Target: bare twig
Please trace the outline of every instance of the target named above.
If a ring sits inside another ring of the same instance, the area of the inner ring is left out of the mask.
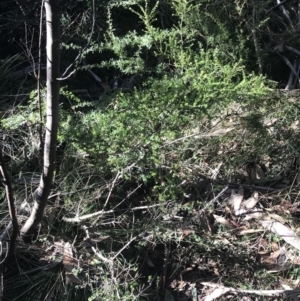
[[[103,207],[103,211],[104,210],[110,198],[112,192],[114,188],[116,182],[120,177],[121,173],[119,172],[118,172],[112,183],[107,197],[105,203]]]
[[[143,185],[141,184],[139,185],[132,191],[125,197],[127,198],[125,198],[114,207],[113,209],[115,209],[119,206],[133,194]]]
[[[221,166],[223,165],[223,162],[222,162],[220,163],[219,163],[217,167],[213,170],[213,172],[211,176],[212,179],[216,179],[218,174],[219,174]]]
[[[92,26],[91,30],[87,43],[78,54],[74,60],[66,69],[59,80],[64,80],[71,76],[72,74],[76,72],[76,70],[73,70],[68,76],[67,74],[72,67],[73,67],[76,62],[82,55],[85,50],[86,50],[90,43],[94,32],[95,24],[95,0],[93,0],[92,3],[93,10],[92,15]]]
[[[28,59],[30,61],[34,76],[37,77],[36,72],[36,66],[34,58],[32,54],[32,48],[34,36],[34,30],[33,30],[31,39],[30,43],[28,42],[27,31],[27,25],[25,22],[25,41],[27,41],[23,43],[24,45],[24,52],[25,52]],[[28,46],[29,45],[31,46]]]
[[[110,91],[111,89],[107,84],[103,83],[103,82],[100,77],[95,74],[91,69],[87,67],[87,69],[86,69],[93,77],[102,87],[106,92]]]
[[[265,12],[265,14],[268,14],[273,10],[281,6],[290,0],[285,0],[277,4]]]
[[[205,205],[203,209],[201,210],[203,211],[210,205],[214,203],[215,201],[219,199],[219,197],[221,197],[224,193],[229,187],[230,186],[225,186],[225,188],[223,188],[221,192],[211,200],[207,203]]]
[[[109,259],[108,259],[101,254],[94,246],[91,246],[91,248],[96,256],[102,261],[106,263],[112,264],[113,262],[113,260]],[[88,232],[88,227],[84,225],[83,224],[83,228],[86,234],[86,237],[89,238],[90,238],[89,231]]]
[[[63,217],[63,220],[67,222],[78,222],[78,223],[88,219],[94,217],[101,215],[104,215],[114,213],[116,212],[116,210],[112,210],[104,211],[102,210],[97,212],[81,216],[82,217],[77,217],[71,218]],[[134,211],[148,209],[156,207],[161,206],[161,204],[157,204],[155,205],[143,206],[131,208],[125,209],[125,211]]]
[[[131,238],[130,241],[129,241],[116,253],[112,259],[113,260],[127,247],[129,246],[131,242],[132,242],[139,237],[136,237],[138,236]]]
[[[300,51],[292,47],[285,45],[284,47],[297,55],[300,56]]]
[[[102,210],[97,212],[85,215],[80,217],[78,216],[71,218],[63,217],[63,220],[67,222],[78,222],[78,223],[82,221],[90,218],[107,214],[114,213],[116,208],[132,195],[133,193],[141,187],[141,184],[132,191],[120,202],[113,209],[108,211],[103,211],[106,206],[110,198],[113,189],[115,185],[117,180],[121,177],[122,173],[126,172],[132,168],[137,164],[133,163],[125,168],[120,172],[118,172],[113,181],[110,188],[109,192]],[[160,204],[156,205],[150,206],[145,206],[127,209],[127,210],[132,211],[133,211],[141,209],[149,209],[147,208],[153,207],[160,206]]]
[[[281,0],[277,0],[277,3],[280,4],[280,8],[282,12],[286,18],[289,24],[294,31],[295,29],[293,23],[289,15],[289,14],[285,8],[282,4],[283,3],[279,1]]]

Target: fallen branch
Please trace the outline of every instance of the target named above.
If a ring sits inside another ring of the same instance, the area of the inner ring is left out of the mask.
[[[294,300],[298,300],[298,296],[300,293],[300,288],[297,288],[293,290],[250,290],[236,289],[232,287],[226,287],[222,285],[214,283],[204,282],[200,283],[205,286],[208,286],[214,288],[214,289],[211,293],[201,300],[206,301],[211,301],[215,300],[219,297],[229,292],[233,293],[252,294],[262,296],[266,296],[270,297],[279,296],[283,294],[289,297],[294,298]]]
[[[108,211],[103,211],[106,206],[110,198],[111,194],[116,182],[120,177],[122,173],[118,172],[111,185],[109,192],[102,210],[97,212],[85,215],[84,216],[71,218],[63,217],[63,220],[67,222],[76,222],[78,223],[87,219],[94,217],[112,213],[115,213],[116,211],[115,209],[127,199],[137,190],[141,187],[141,184],[137,187],[131,192],[119,203],[112,209]],[[143,209],[147,209],[151,207],[149,206],[142,206],[147,208],[138,207],[134,208],[130,208],[128,209],[132,211],[136,210],[139,210],[139,208]],[[134,166],[136,164],[131,165],[125,169],[125,171]]]
[[[107,198],[103,207],[103,209],[105,208],[110,198],[112,192],[115,186],[116,181],[120,178],[121,174],[122,173],[118,172],[114,180],[113,181],[108,194]]]
[[[77,217],[71,218],[63,217],[62,219],[67,222],[76,222],[78,223],[88,219],[96,216],[109,214],[114,213],[118,210],[114,210],[104,211],[102,210],[97,212],[81,216],[82,217]],[[155,205],[143,206],[124,209],[124,211],[135,211],[140,210],[147,209],[155,207],[161,206],[161,204],[157,204]]]
[[[105,257],[98,251],[96,249],[94,246],[91,246],[91,248],[96,256],[102,261],[106,263],[112,264],[114,260],[108,259]],[[83,228],[84,232],[85,230],[86,236],[89,240],[90,239],[89,230],[88,232],[88,227],[84,225]]]
[[[131,240],[126,243],[114,256],[112,259],[113,260],[127,247],[132,243],[130,242],[132,242],[138,238],[137,236],[132,238],[131,239]]]

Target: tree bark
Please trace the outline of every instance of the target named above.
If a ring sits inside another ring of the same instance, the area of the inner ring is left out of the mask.
[[[59,112],[59,94],[60,84],[58,79],[60,75],[60,13],[59,0],[45,0],[46,20],[47,44],[47,93],[46,102],[47,106],[46,113],[46,131],[44,147],[43,164],[43,170],[39,186],[34,193],[34,203],[31,215],[21,230],[21,237],[24,239],[34,234],[38,225],[41,221],[46,206],[52,183],[56,162],[56,152]]]
[[[12,235],[11,236],[10,241],[10,245],[8,254],[7,258],[12,258],[14,254],[15,246],[17,237],[19,233],[19,229],[17,217],[15,208],[14,203],[13,191],[12,186],[11,179],[6,167],[5,161],[2,154],[2,150],[0,146],[0,171],[2,175],[6,192],[6,196],[7,198],[10,217],[13,227]]]

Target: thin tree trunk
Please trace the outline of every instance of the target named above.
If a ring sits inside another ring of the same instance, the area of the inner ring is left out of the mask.
[[[60,85],[58,79],[60,76],[60,51],[59,47],[60,43],[60,13],[59,0],[45,0],[46,20],[47,44],[47,90],[46,129],[45,142],[44,147],[43,170],[39,186],[34,193],[34,203],[31,215],[21,230],[21,236],[25,238],[35,233],[37,226],[41,221],[50,191],[55,169],[57,136],[59,111],[59,93]]]
[[[7,198],[10,217],[12,223],[13,229],[10,241],[10,245],[8,255],[7,259],[8,258],[12,258],[14,254],[15,246],[17,237],[19,233],[19,229],[17,217],[15,208],[14,203],[13,191],[10,176],[7,170],[4,158],[3,159],[2,150],[0,146],[0,171],[4,180],[4,184],[6,192],[6,196]]]

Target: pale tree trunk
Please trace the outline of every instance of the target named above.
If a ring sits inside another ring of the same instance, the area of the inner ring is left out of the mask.
[[[35,233],[37,226],[41,221],[50,191],[56,164],[56,151],[59,111],[59,91],[60,85],[58,79],[60,75],[60,13],[59,0],[45,0],[47,41],[47,92],[46,127],[46,131],[44,147],[43,170],[39,186],[34,193],[34,203],[31,215],[21,230],[21,236],[25,238]]]

